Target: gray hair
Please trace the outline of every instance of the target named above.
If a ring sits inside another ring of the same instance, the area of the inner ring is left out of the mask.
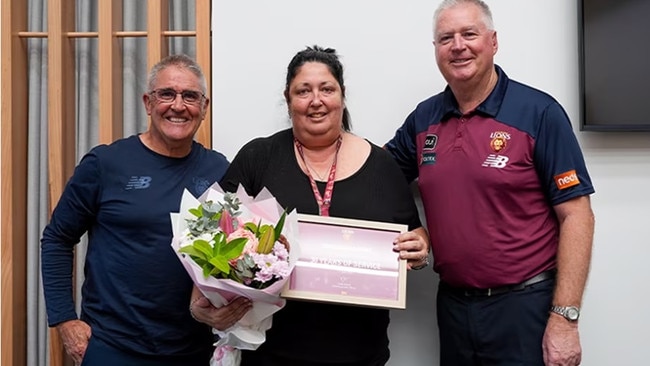
[[[436,34],[436,29],[438,20],[441,12],[450,8],[463,4],[471,4],[477,6],[481,10],[483,18],[483,22],[488,30],[494,30],[494,25],[491,11],[488,5],[484,1],[480,0],[443,0],[434,13],[433,20],[433,36],[435,40]]]
[[[187,70],[193,73],[199,80],[200,87],[203,94],[207,94],[207,83],[201,68],[195,60],[188,56],[183,54],[179,54],[175,55],[171,55],[164,58],[153,66],[148,76],[147,84],[149,90],[153,90],[157,80],[158,74],[163,70],[171,66],[173,66]]]

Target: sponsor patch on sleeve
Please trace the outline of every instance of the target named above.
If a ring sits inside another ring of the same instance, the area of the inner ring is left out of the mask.
[[[571,170],[554,176],[554,179],[558,189],[562,190],[574,186],[579,185],[580,183],[579,179],[575,170]]]

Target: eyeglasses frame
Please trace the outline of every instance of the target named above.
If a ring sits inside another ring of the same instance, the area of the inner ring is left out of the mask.
[[[183,90],[179,92],[172,88],[160,88],[150,91],[148,94],[163,103],[173,103],[176,99],[178,95],[181,95],[181,99],[185,105],[199,105],[203,100],[207,98],[204,93],[200,92],[200,91],[188,89],[189,90]],[[201,97],[195,102],[187,102],[183,96],[184,92],[193,92],[198,93]],[[174,98],[168,101],[161,99],[158,93],[161,91],[171,91],[175,92]]]

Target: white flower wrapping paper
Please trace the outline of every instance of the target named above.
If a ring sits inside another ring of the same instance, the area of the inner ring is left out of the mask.
[[[264,289],[256,289],[229,279],[205,278],[201,268],[190,257],[179,252],[180,247],[192,243],[187,240],[187,219],[194,218],[188,209],[198,207],[200,203],[207,201],[224,202],[224,192],[216,182],[198,199],[186,190],[181,198],[180,213],[170,213],[173,232],[172,248],[197,287],[211,302],[216,307],[223,306],[236,297],[243,296],[253,300],[253,307],[240,321],[230,328],[223,331],[212,329],[221,338],[215,344],[215,351],[210,366],[230,366],[239,365],[241,357],[240,350],[256,350],[265,340],[265,334],[272,324],[272,315],[284,307],[286,301],[279,296],[288,279],[289,275]],[[265,187],[255,198],[247,195],[241,184],[236,193],[241,202],[239,218],[245,222],[249,221],[275,225],[282,214],[283,209]],[[300,249],[298,241],[298,225],[297,214],[295,210],[287,214],[282,232],[289,244],[289,268],[293,270],[296,259],[300,257]]]

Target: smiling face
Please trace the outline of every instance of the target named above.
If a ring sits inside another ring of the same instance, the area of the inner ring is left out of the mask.
[[[302,65],[289,85],[288,91],[286,95],[290,117],[293,125],[294,135],[304,144],[332,143],[342,132],[342,121],[344,105],[341,87],[326,65],[319,62],[308,62]]]
[[[461,86],[465,83],[474,84],[489,78],[494,69],[493,60],[498,48],[496,32],[487,28],[484,15],[478,6],[470,3],[461,3],[440,12],[435,27],[434,41],[436,60],[439,68],[443,76],[453,89],[457,86]]]
[[[149,130],[142,135],[143,142],[151,149],[161,154],[169,156],[185,156],[190,150],[194,136],[205,116],[210,99],[200,97],[197,103],[189,104],[183,101],[181,94],[177,94],[171,102],[161,101],[156,92],[153,93],[146,93],[143,97],[144,106],[151,119]],[[172,65],[159,72],[152,86],[152,90],[158,91],[164,89],[170,89],[180,93],[184,91],[196,91],[201,93],[201,85],[199,79],[193,72],[181,67]]]

